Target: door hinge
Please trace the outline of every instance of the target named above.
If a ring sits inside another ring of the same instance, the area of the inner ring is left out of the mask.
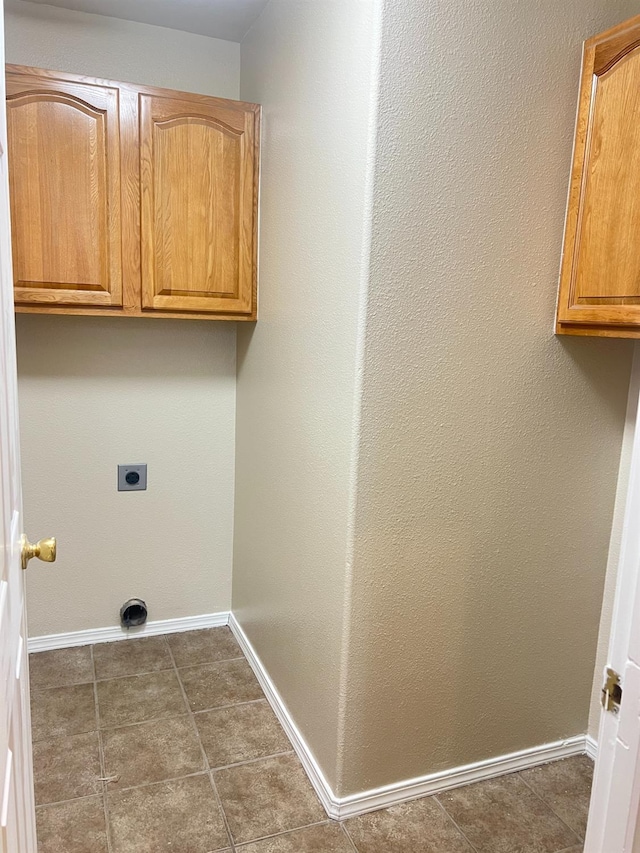
[[[622,699],[622,689],[620,675],[610,668],[606,668],[606,678],[604,686],[602,689],[602,696],[601,700],[603,708],[607,711],[617,714],[619,710]]]

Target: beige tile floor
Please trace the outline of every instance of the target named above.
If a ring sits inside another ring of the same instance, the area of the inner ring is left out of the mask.
[[[591,761],[581,756],[407,803],[338,823],[328,821],[300,765],[228,628],[214,629],[41,653],[31,656],[35,786],[39,853],[218,853],[475,853],[578,853],[582,850],[592,773]]]

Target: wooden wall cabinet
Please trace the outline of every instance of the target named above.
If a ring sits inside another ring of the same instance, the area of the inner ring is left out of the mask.
[[[253,104],[10,65],[7,69],[7,109],[15,299],[18,312],[250,320],[256,319],[257,219],[260,108]]]
[[[639,16],[585,42],[572,175],[566,224],[557,313],[557,332],[563,334],[640,338],[640,20]]]

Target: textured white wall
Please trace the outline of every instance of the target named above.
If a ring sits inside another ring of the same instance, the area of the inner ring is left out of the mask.
[[[364,271],[367,178],[375,2],[272,0],[242,44],[241,97],[263,103],[260,284],[260,319],[255,329],[240,328],[238,342],[237,461],[233,607],[330,780],[335,782],[344,608],[347,580],[356,369],[360,282]]]
[[[554,338],[552,328],[583,39],[640,11],[638,3],[627,0],[545,0],[511,7],[497,0],[454,5],[444,1],[402,0],[385,5],[370,284],[367,318],[347,702],[344,708],[344,757],[338,786],[342,795],[585,732],[632,348],[627,341]]]
[[[31,636],[117,624],[120,604],[133,595],[146,599],[152,620],[226,610],[230,607],[234,477],[235,383],[235,329],[232,324],[188,321],[45,317],[21,315],[17,323],[25,518],[26,529],[31,537],[55,534],[60,539],[57,565],[30,564],[28,584],[29,629]],[[8,6],[6,21],[7,59],[12,62],[235,98],[239,88],[239,45],[191,34],[16,1]],[[116,464],[128,462],[148,462],[150,484],[147,492],[117,493]]]

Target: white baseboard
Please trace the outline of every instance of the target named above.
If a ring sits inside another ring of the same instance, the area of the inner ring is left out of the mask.
[[[588,757],[595,761],[597,757],[598,749],[598,742],[591,735],[586,735],[585,740],[585,750]]]
[[[329,817],[338,819],[338,815],[335,810],[336,799],[314,756],[292,718],[285,704],[249,640],[234,615],[230,612],[229,625],[264,692],[266,697],[289,739],[305,770],[319,798]]]
[[[595,747],[595,742],[588,743],[585,734],[463,766],[343,797],[339,797],[333,792],[308,745],[296,725],[264,666],[234,615],[230,614],[229,625],[254,672],[269,702],[285,731],[329,817],[335,820],[343,819],[390,806],[398,803],[535,766],[586,752]]]
[[[339,817],[344,818],[387,807],[394,804],[514,772],[530,768],[564,758],[585,753],[585,735],[579,735],[574,737],[474,763],[349,796],[338,800]]]
[[[195,630],[205,628],[225,626],[229,624],[229,612],[216,613],[172,619],[152,621],[136,628],[124,629],[120,625],[94,629],[28,638],[28,649],[30,653],[99,643],[131,639],[143,636],[151,636],[163,634]]]

